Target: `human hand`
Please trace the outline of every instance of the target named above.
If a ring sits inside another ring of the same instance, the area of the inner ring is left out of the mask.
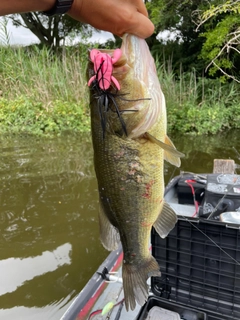
[[[148,18],[148,14],[145,6],[142,0],[74,0],[72,7],[68,12],[69,15],[76,20],[78,20],[88,24],[98,29],[108,31],[118,36],[121,36],[125,33],[133,34],[141,38],[146,38],[152,35],[154,31],[154,26]]]

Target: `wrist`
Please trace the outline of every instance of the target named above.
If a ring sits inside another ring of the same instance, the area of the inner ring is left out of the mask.
[[[83,20],[85,19],[82,19],[81,14],[84,0],[74,0],[71,7],[67,13],[70,16],[74,19],[82,22],[87,22]],[[86,0],[88,1],[90,0]]]
[[[74,1],[75,0],[55,0],[54,3],[50,9],[48,10],[43,11],[44,14],[48,16],[52,16],[56,14],[64,14],[68,12],[71,8]]]

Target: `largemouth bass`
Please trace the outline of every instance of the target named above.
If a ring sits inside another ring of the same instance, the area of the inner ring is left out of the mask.
[[[113,73],[115,83],[119,83],[121,90],[116,92],[113,86],[108,87],[108,91],[102,91],[93,83],[90,92],[91,122],[95,169],[98,183],[100,208],[99,216],[100,228],[100,237],[104,247],[110,250],[116,249],[120,238],[124,254],[122,273],[126,309],[134,309],[137,301],[142,306],[148,297],[148,287],[146,281],[149,276],[160,276],[159,265],[149,251],[149,243],[151,228],[154,227],[161,237],[165,237],[174,226],[177,220],[176,214],[163,199],[164,191],[164,159],[175,165],[180,166],[181,153],[177,151],[166,134],[166,115],[165,100],[157,76],[154,61],[144,40],[131,35],[125,35],[121,46],[122,54],[121,58],[114,64]],[[96,71],[90,61],[88,69],[88,78],[92,80]],[[114,51],[107,51],[111,55]]]

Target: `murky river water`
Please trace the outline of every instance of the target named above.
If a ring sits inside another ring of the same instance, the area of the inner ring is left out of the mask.
[[[97,219],[98,203],[97,187],[92,160],[92,149],[89,134],[83,136],[67,136],[51,139],[39,139],[26,137],[10,138],[0,138],[0,280],[0,319],[35,320],[55,320],[59,319],[71,301],[75,297],[108,254],[102,247],[98,238],[98,223]],[[179,151],[184,152],[186,156],[182,161],[181,170],[200,172],[212,172],[214,158],[233,158],[236,163],[240,164],[240,131],[232,131],[212,137],[201,137],[175,136],[173,140]],[[170,165],[165,165],[166,182],[173,176],[179,174],[179,170]]]

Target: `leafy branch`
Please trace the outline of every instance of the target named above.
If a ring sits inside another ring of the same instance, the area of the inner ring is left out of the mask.
[[[240,83],[240,80],[238,76],[238,65],[240,61],[240,24],[239,20],[240,6],[240,0],[231,0],[219,5],[212,5],[207,11],[194,11],[195,22],[197,25],[196,31],[200,31],[200,28],[204,25],[207,31],[199,35],[206,38],[206,40],[201,51],[201,57],[210,61],[206,69],[213,76],[219,70],[223,76],[221,80],[230,79]]]
[[[206,68],[207,71],[213,64],[218,70],[219,70],[227,77],[232,79],[237,82],[240,83],[240,80],[236,78],[237,77],[231,75],[225,71],[221,67],[217,62],[220,57],[225,53],[229,54],[230,50],[234,50],[235,51],[240,55],[240,51],[238,48],[238,47],[240,44],[240,28],[237,30],[229,34],[230,38],[221,49],[219,52],[212,60]]]
[[[239,14],[240,12],[240,0],[233,1],[231,0],[229,1],[227,1],[223,4],[217,6],[213,5],[207,10],[201,13],[201,11],[200,10],[196,10],[194,13],[195,17],[197,15],[198,18],[196,31],[199,31],[199,28],[204,24],[210,19],[219,15],[223,13],[228,13],[232,12],[236,14]]]

